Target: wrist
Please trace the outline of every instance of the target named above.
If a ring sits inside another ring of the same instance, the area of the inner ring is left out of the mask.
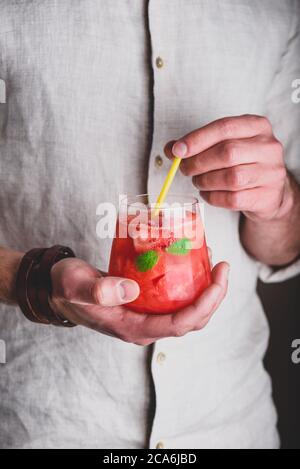
[[[16,285],[16,279],[19,266],[24,255],[24,253],[14,251],[2,248],[0,248],[0,261],[1,273],[0,296],[0,301],[9,304],[17,304]]]
[[[272,213],[269,212],[265,213],[259,213],[251,212],[247,211],[243,213],[246,219],[255,224],[269,224],[273,222],[276,223],[283,221],[288,220],[290,216],[294,209],[297,200],[295,188],[295,182],[288,173],[283,185],[281,193],[279,196],[279,202],[277,208],[272,210]]]
[[[300,188],[293,176],[289,175],[279,208],[273,218],[262,218],[242,217],[240,227],[240,235],[243,246],[250,255],[261,262],[268,265],[282,267],[290,264],[299,258],[300,248],[299,232],[300,228]]]
[[[278,221],[283,220],[288,218],[292,212],[296,202],[294,183],[294,182],[291,177],[287,174],[283,190],[281,203],[275,215],[271,220]]]
[[[20,253],[16,252],[13,256],[12,261],[12,275],[11,284],[10,288],[8,292],[8,302],[15,304],[17,303],[17,293],[16,284],[17,276],[22,259],[24,255],[24,253]]]

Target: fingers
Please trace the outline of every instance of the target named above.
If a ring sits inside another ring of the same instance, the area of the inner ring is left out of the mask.
[[[117,306],[125,304],[133,301],[139,296],[140,290],[137,282],[132,280],[115,277],[104,277],[95,281],[91,289],[91,299],[95,302],[93,303],[102,306]]]
[[[139,287],[137,283],[128,279],[113,277],[101,277],[101,273],[82,261],[75,259],[56,266],[53,272],[54,284],[59,286],[55,290],[55,298],[66,313],[74,323],[84,325],[103,333],[117,337],[124,341],[144,345],[148,345],[161,338],[168,337],[179,337],[191,331],[200,329],[206,324],[226,294],[227,286],[228,265],[224,263],[217,265],[212,272],[213,283],[202,295],[194,305],[174,314],[152,315],[137,314],[121,306],[135,300],[139,294]]]
[[[140,292],[138,284],[132,280],[116,277],[103,277],[101,272],[80,259],[66,259],[55,264],[51,271],[53,288],[53,297],[61,299],[73,304],[82,305],[113,306],[119,306],[135,300],[138,296]]]
[[[214,306],[212,314],[213,313],[215,313],[218,308],[225,297],[227,293],[228,287],[228,280],[230,269],[230,267],[228,263],[222,262],[215,267],[212,272],[213,276],[213,281],[215,284],[220,286],[221,290],[219,297],[216,302]],[[201,328],[207,323],[211,316],[210,314],[204,321],[204,323],[202,323]]]
[[[265,131],[254,138],[232,139],[224,140],[199,153],[202,143],[197,147],[198,153],[182,160],[180,168],[184,175],[193,177],[193,184],[198,188],[203,199],[208,203],[214,206],[243,212],[249,217],[255,217],[270,219],[276,214],[282,201],[282,195],[287,175],[287,171],[284,162],[284,152],[282,144],[273,136],[269,122],[265,119],[254,116],[244,116],[240,118],[222,121],[222,126],[237,126],[241,133],[247,121],[251,131]],[[171,142],[166,147],[166,152],[170,157],[170,152]],[[216,123],[212,123],[212,130],[216,132]]]
[[[229,269],[228,263],[220,263],[212,270],[213,281],[212,285],[202,294],[195,304],[182,310],[175,314],[159,315],[147,315],[141,325],[143,329],[143,336],[147,338],[180,337],[191,331],[198,330],[202,328],[208,321],[226,294]]]
[[[212,271],[213,268],[213,258],[212,251],[210,247],[207,247],[209,259],[210,267]]]
[[[273,199],[273,191],[265,188],[256,188],[252,189],[244,190],[238,192],[224,191],[215,191],[209,192],[201,191],[200,195],[207,203],[216,207],[226,208],[235,211],[239,211],[243,212],[248,211],[257,213],[262,212],[269,207],[268,197],[269,198]],[[278,194],[278,198],[280,198],[280,194]]]
[[[75,303],[79,305],[96,305],[106,307],[110,307],[122,305],[134,301],[138,296],[140,291],[137,282],[132,280],[115,277],[103,277],[101,278],[91,279],[81,282],[73,292],[72,297],[66,298],[70,303]]]
[[[186,309],[184,317],[180,317],[180,312],[174,315],[174,323],[184,330],[184,328],[193,327],[191,330],[201,330],[209,321],[214,313],[217,309],[224,298],[227,292],[228,285],[229,267],[227,263],[223,262],[215,266],[215,267],[212,271],[213,282],[211,286],[207,288],[197,301],[193,305]]]
[[[273,165],[281,165],[282,161],[282,150],[277,142],[271,142],[259,139],[247,139],[243,140],[231,140],[219,143],[213,147],[188,159],[182,160],[180,168],[184,175],[189,176],[201,175],[205,173],[222,169],[231,168],[240,165],[266,162],[267,164],[271,161]]]
[[[274,166],[275,167],[270,167],[266,170],[265,165],[253,164],[236,165],[235,167],[213,171],[193,177],[193,183],[195,187],[202,191],[238,191],[258,187],[276,184],[284,178],[286,173],[283,168]]]
[[[245,116],[231,117],[220,119],[211,123],[184,136],[175,143],[172,149],[173,154],[183,158],[187,158],[202,152],[219,143],[227,140],[252,138],[259,135],[272,135],[272,127],[268,119],[259,116],[249,115],[243,115]]]
[[[159,339],[169,337],[180,337],[189,332],[202,329],[209,321],[211,317],[218,307],[226,294],[227,290],[228,275],[229,267],[227,263],[220,263],[212,270],[213,284],[206,290],[195,304],[174,314],[164,314],[160,315],[142,314],[133,312],[128,309],[118,306],[109,310],[103,307],[91,306],[84,308],[95,308],[92,313],[94,320],[93,328],[101,332],[105,332],[110,331],[110,335],[113,335],[126,342],[144,346],[148,345]],[[116,301],[115,297],[109,297],[110,304]],[[103,306],[103,295],[100,301]]]
[[[174,159],[174,154],[172,152],[173,145],[175,144],[176,140],[172,140],[167,143],[164,148],[164,152],[168,159],[169,158],[170,160]]]
[[[76,284],[73,284],[72,288],[66,289],[66,288],[60,293],[59,297],[64,300],[70,303],[80,305],[94,305],[106,307],[119,306],[134,301],[139,296],[140,290],[136,281],[114,277],[104,277],[102,278],[95,278],[85,279]]]

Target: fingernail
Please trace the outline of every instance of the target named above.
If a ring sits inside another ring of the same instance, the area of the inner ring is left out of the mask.
[[[138,284],[134,281],[129,280],[125,279],[127,280],[121,280],[117,286],[118,292],[121,300],[125,302],[128,302],[133,301],[138,297],[140,292]]]
[[[175,143],[172,148],[172,152],[175,156],[182,157],[186,156],[187,152],[188,149],[186,144],[184,142],[180,141],[179,141]]]

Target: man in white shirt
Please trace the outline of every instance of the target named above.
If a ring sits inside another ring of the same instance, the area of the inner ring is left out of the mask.
[[[100,448],[273,448],[279,447],[270,381],[261,365],[268,339],[268,326],[255,290],[258,274],[266,281],[281,281],[299,272],[300,193],[299,188],[300,106],[292,98],[293,84],[300,75],[299,2],[295,0],[235,1],[135,0],[59,2],[37,1],[31,2],[0,0],[0,78],[6,94],[0,105],[0,201],[1,211],[0,242],[0,339],[6,343],[6,363],[0,365],[0,447],[9,448],[95,447]],[[170,165],[162,157],[164,151],[171,158],[172,150],[184,158],[181,175],[176,180],[177,192],[200,192],[206,203],[206,233],[216,261],[226,260],[232,266],[226,299],[228,264],[221,262],[214,269],[214,284],[193,307],[174,316],[152,317],[134,314],[121,306],[139,294],[137,284],[110,278],[102,279],[96,267],[106,270],[110,245],[96,238],[96,206],[101,202],[116,202],[119,193],[158,193]],[[72,246],[80,259],[61,260],[52,269],[52,309],[74,323],[86,326],[67,330],[28,322],[16,305],[16,276],[24,253],[32,248],[59,243]],[[154,415],[149,412],[155,400]]]

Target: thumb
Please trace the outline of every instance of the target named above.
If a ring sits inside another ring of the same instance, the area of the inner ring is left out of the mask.
[[[85,305],[90,304],[102,306],[116,306],[128,303],[134,301],[139,296],[140,290],[139,285],[135,281],[128,279],[116,277],[108,277],[98,277],[91,279],[87,282],[82,282],[77,289],[76,293],[73,297],[71,302],[73,303]]]
[[[96,279],[92,290],[92,294],[95,300],[95,303],[104,306],[115,306],[125,304],[133,301],[139,296],[140,290],[138,283],[132,280],[116,277],[104,277]]]

